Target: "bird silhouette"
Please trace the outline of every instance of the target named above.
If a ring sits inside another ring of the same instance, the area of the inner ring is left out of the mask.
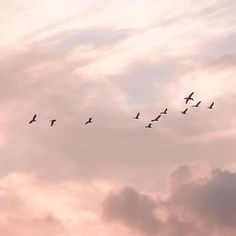
[[[202,103],[201,102],[200,100],[197,104],[192,106],[193,107],[200,107],[198,106]]]
[[[51,120],[51,128],[53,126],[56,121],[56,119],[52,119],[54,120]]]
[[[212,109],[213,109],[214,103],[213,101],[212,104],[207,108]]]
[[[160,115],[155,118],[156,119],[151,120],[151,122],[158,121],[161,116],[162,115]]]
[[[167,114],[167,109],[168,111],[167,107],[163,112],[159,113],[162,114]]]
[[[186,110],[182,111],[182,114],[186,114],[188,110],[189,109],[184,109]]]
[[[146,128],[152,128],[152,123],[150,123],[146,126],[144,127]]]
[[[140,113],[138,112],[134,119],[139,119],[139,117]]]
[[[34,122],[36,122],[36,120],[37,114],[35,114],[32,119],[32,120],[29,121],[29,125],[30,124]]]
[[[85,125],[91,123],[92,123],[92,118],[88,118],[90,119],[85,123]]]
[[[186,105],[190,100],[194,100],[192,97],[194,93],[193,91],[189,96],[184,98],[186,101]]]

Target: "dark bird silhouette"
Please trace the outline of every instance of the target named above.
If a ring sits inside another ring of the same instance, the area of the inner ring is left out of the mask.
[[[51,128],[53,126],[56,121],[54,118],[52,121],[51,119]]]
[[[186,114],[188,110],[189,109],[184,109],[186,110],[182,111],[182,114]]]
[[[168,111],[167,107],[163,112],[159,113],[162,114],[167,114],[167,109]]]
[[[139,111],[134,119],[139,119],[140,112],[139,114]]]
[[[160,115],[155,118],[156,119],[151,120],[151,122],[158,121],[161,116],[162,115]]]
[[[37,114],[35,114],[32,119],[33,120],[29,121],[29,125],[30,124],[34,122],[36,122],[36,120]]]
[[[193,107],[200,107],[198,106],[202,103],[201,102],[200,100],[197,104],[192,106]]]
[[[193,91],[189,96],[184,98],[186,101],[186,105],[190,100],[194,100],[192,97],[194,93]]]
[[[152,123],[150,123],[146,126],[144,127],[146,128],[152,128]]]
[[[92,123],[92,118],[88,118],[90,119],[85,123],[85,125],[91,123]]]
[[[214,103],[213,101],[212,104],[207,108],[212,109],[213,109]]]

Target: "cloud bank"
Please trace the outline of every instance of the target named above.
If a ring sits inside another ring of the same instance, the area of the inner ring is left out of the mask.
[[[123,223],[136,230],[142,232],[146,235],[152,234],[153,235],[180,235],[181,232],[187,235],[234,235],[236,230],[236,216],[234,206],[234,200],[236,196],[236,172],[224,171],[220,169],[210,169],[202,165],[194,164],[192,165],[184,165],[176,167],[170,174],[168,178],[169,190],[165,198],[154,201],[152,196],[144,195],[129,187],[124,188],[118,193],[108,195],[103,204],[104,213],[107,218],[112,221],[116,220]]]

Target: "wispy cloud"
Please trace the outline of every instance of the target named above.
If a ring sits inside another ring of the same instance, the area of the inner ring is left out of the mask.
[[[225,201],[233,204],[226,193],[235,194],[227,185],[234,185],[234,174],[222,170],[235,167],[235,84],[235,1],[215,0],[183,1],[161,0],[111,1],[103,0],[85,1],[77,0],[53,2],[48,0],[0,1],[1,26],[0,50],[0,80],[1,84],[0,103],[1,110],[0,117],[0,187],[2,194],[1,230],[6,235],[12,235],[12,225],[16,225],[17,236],[26,235],[26,227],[30,235],[40,235],[45,231],[52,235],[64,236],[85,235],[135,235],[134,228],[143,233],[160,232],[164,235],[200,235],[226,233],[231,236],[235,230],[234,214]],[[161,202],[153,197],[158,192],[168,194],[162,189],[166,174],[178,164],[193,162],[200,159],[207,161],[212,168],[220,166],[220,170],[182,164],[168,177],[171,188],[169,198]],[[189,111],[185,117],[179,112],[187,107],[183,98],[193,90],[195,102],[202,101],[199,108],[195,109],[188,105]],[[145,125],[167,107],[168,114],[155,123],[152,130],[144,129]],[[102,214],[101,203],[105,199],[106,218],[114,219],[113,225],[99,218]],[[30,127],[28,122],[36,112],[38,121]],[[90,127],[83,124],[89,117],[93,117],[94,122]],[[51,129],[49,121],[55,118],[58,122]],[[210,201],[214,191],[220,193],[214,201]],[[206,107],[215,100],[215,107],[211,111]],[[133,202],[133,212],[125,209]],[[140,120],[132,119],[140,111]],[[200,177],[193,171],[194,167],[201,173]],[[194,206],[195,199],[199,205],[197,210]],[[207,218],[208,225],[201,220]],[[147,193],[142,195],[137,189]],[[125,185],[133,187],[122,189]],[[202,210],[208,207],[208,213]],[[184,194],[183,188],[189,191]]]

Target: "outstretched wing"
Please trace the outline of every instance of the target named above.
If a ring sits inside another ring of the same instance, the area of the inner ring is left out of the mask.
[[[189,95],[188,99],[189,97],[189,99],[193,96],[194,92],[193,92]]]
[[[31,120],[30,119],[29,124],[34,123],[32,122],[36,121],[37,114],[35,114]]]

